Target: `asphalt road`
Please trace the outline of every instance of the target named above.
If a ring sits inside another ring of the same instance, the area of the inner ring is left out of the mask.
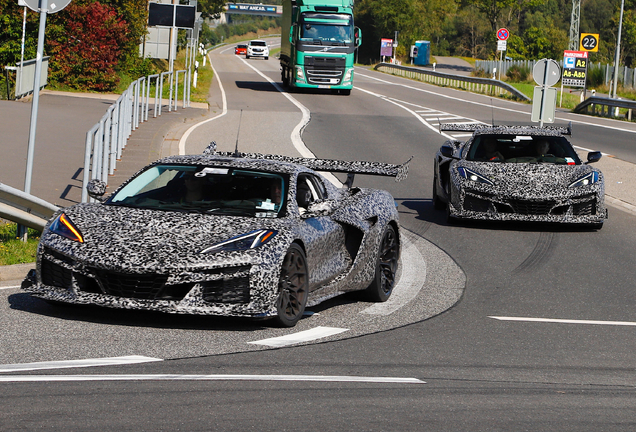
[[[529,106],[403,80],[360,69],[351,97],[321,92],[291,94],[312,116],[302,133],[302,143],[318,157],[402,162],[415,154],[407,181],[400,183],[358,175],[355,184],[388,189],[399,201],[401,222],[413,246],[405,258],[423,257],[425,276],[415,301],[385,317],[360,318],[365,305],[347,297],[323,306],[301,322],[301,331],[319,326],[349,330],[317,341],[278,348],[247,344],[278,330],[230,320],[178,318],[87,309],[52,308],[15,290],[0,291],[9,306],[1,311],[3,363],[142,355],[144,363],[61,369],[59,364],[0,367],[0,422],[4,429],[159,430],[365,430],[508,431],[513,430],[632,431],[635,424],[634,327],[636,320],[632,250],[636,245],[634,214],[611,206],[610,217],[601,231],[516,224],[482,224],[446,225],[443,213],[434,210],[431,202],[432,156],[443,140],[434,127],[438,119],[452,116],[498,123],[528,123]],[[294,128],[303,120],[303,111],[267,80],[280,81],[277,61],[245,60],[219,49],[211,57],[227,97],[227,114],[220,110],[181,144],[184,152],[198,152],[213,138],[222,150],[235,148],[238,131],[239,149],[247,151],[266,143],[262,151],[295,154]],[[633,163],[633,125],[560,113],[559,123],[575,122],[574,145],[600,150]],[[213,90],[212,104],[220,105],[220,88]],[[434,304],[447,311],[426,309]]]

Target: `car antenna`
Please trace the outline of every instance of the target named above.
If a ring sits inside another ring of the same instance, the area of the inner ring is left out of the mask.
[[[242,110],[243,112],[242,108],[240,111],[240,115],[237,133],[237,135],[235,147],[234,157],[239,157],[241,156],[239,152],[238,153],[238,148],[240,129],[242,117]]]

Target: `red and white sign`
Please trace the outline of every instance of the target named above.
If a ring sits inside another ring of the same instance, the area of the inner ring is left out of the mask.
[[[497,31],[497,38],[502,41],[506,41],[509,37],[510,36],[509,32],[506,28],[502,28]]]

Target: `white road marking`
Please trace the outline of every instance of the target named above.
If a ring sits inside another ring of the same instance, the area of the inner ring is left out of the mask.
[[[315,328],[279,337],[270,338],[256,341],[247,342],[251,344],[262,345],[273,347],[281,347],[315,340],[341,333],[348,331],[348,329],[328,327],[319,326]]]
[[[105,366],[118,365],[133,364],[163,361],[163,359],[140,356],[125,356],[119,357],[75,360],[55,361],[17,364],[0,365],[0,372],[12,372],[36,370],[88,367]]]
[[[419,293],[426,280],[426,263],[419,251],[418,246],[404,235],[403,240],[404,247],[401,256],[401,262],[402,274],[391,295],[387,301],[382,303],[377,303],[361,311],[360,313],[374,315],[389,315],[404,306],[416,297]]]
[[[447,95],[433,91],[398,83],[388,81],[378,78],[363,74],[365,73],[356,72],[356,76],[360,76],[391,85],[399,86],[449,99],[455,100],[466,103],[487,107],[491,109],[495,109],[529,115],[531,114],[528,112],[515,109],[496,106],[490,104],[477,102]],[[591,123],[592,119],[588,120],[584,120],[566,119],[574,123],[588,125],[608,129],[631,133],[636,133],[636,131],[618,127],[602,125],[602,124]],[[582,114],[574,114],[570,113],[571,116],[585,116]],[[606,119],[612,122],[621,122],[620,120]],[[517,102],[507,101],[510,103],[519,103]]]
[[[0,290],[14,289],[21,288],[21,286],[8,286],[4,287],[0,287]]]
[[[620,321],[609,321],[587,320],[558,319],[541,318],[521,317],[509,317],[489,316],[489,318],[504,321],[531,322],[549,323],[570,324],[600,325],[621,326],[636,326],[636,322]]]
[[[303,130],[308,124],[310,120],[310,111],[301,103],[284,90],[279,84],[271,79],[253,66],[244,59],[241,59],[243,62],[271,84],[284,96],[300,110],[302,114],[302,119],[296,126],[292,132],[291,137],[292,143],[301,156],[307,158],[317,158],[305,145],[301,135]],[[322,173],[325,178],[326,178],[338,187],[342,187],[342,183],[331,173]]]
[[[208,59],[212,68],[214,75],[218,82],[220,89],[222,97],[222,102],[223,106],[222,113],[215,117],[205,120],[190,127],[184,134],[181,138],[179,142],[179,155],[185,155],[185,148],[186,142],[191,133],[197,128],[202,125],[217,119],[226,115],[227,113],[227,105],[226,94],[223,86],[218,74],[213,65],[210,55],[208,53]]]
[[[78,382],[101,381],[181,381],[185,380],[196,381],[298,381],[321,382],[396,384],[423,384],[427,382],[414,378],[387,377],[341,376],[299,375],[201,375],[173,374],[120,375],[14,375],[0,376],[0,382]]]

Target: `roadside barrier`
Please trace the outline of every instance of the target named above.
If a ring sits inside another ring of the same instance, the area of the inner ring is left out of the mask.
[[[494,79],[465,76],[446,73],[418,67],[411,67],[385,63],[380,63],[373,69],[383,72],[432,83],[439,85],[460,88],[474,92],[495,95],[498,90],[500,94],[505,94],[522,101],[531,101],[528,97],[512,86],[502,81]]]
[[[189,106],[190,85],[187,70],[181,70],[173,72],[165,72],[140,78],[132,83],[110,107],[100,121],[87,132],[86,137],[81,202],[89,202],[86,186],[91,179],[100,179],[108,184],[108,176],[113,174],[118,160],[121,160],[123,150],[132,132],[139,127],[140,123],[148,120],[149,109],[151,102],[150,94],[153,80],[155,89],[154,96],[154,117],[161,115],[163,102],[162,98],[164,83],[166,77],[172,85],[168,101],[168,111],[177,110],[179,82],[179,74],[183,72],[183,109]]]

